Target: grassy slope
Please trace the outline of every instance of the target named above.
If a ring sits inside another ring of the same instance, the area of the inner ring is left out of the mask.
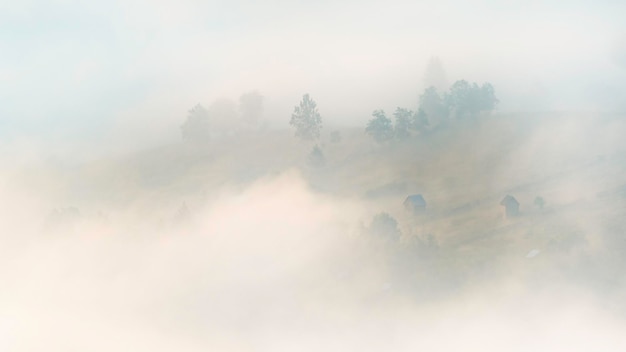
[[[243,187],[258,178],[298,167],[316,190],[363,201],[373,214],[384,210],[397,218],[408,243],[414,235],[422,239],[431,234],[438,240],[443,261],[438,264],[460,271],[470,268],[472,276],[484,270],[497,273],[499,260],[522,261],[529,249],[538,248],[544,251],[567,252],[586,240],[588,252],[604,246],[623,230],[621,218],[626,204],[622,195],[626,190],[626,146],[619,133],[626,127],[622,119],[564,115],[528,116],[488,116],[477,122],[458,122],[425,135],[387,145],[377,145],[365,136],[362,129],[343,129],[341,143],[331,143],[324,137],[321,144],[327,159],[326,167],[311,170],[306,164],[306,157],[312,145],[295,140],[290,131],[272,131],[196,146],[179,143],[149,150],[119,159],[99,160],[66,172],[57,172],[45,185],[53,184],[56,199],[85,208],[87,213],[102,209],[119,209],[153,217],[170,216],[184,200],[192,207],[223,187]],[[428,203],[428,214],[414,218],[402,208],[402,201],[410,193],[422,193]],[[499,201],[505,194],[513,194],[520,202],[522,215],[514,219],[503,219]],[[544,210],[535,209],[532,202],[540,194],[548,202]],[[154,204],[162,204],[166,213],[150,214]],[[540,266],[543,255],[534,261]],[[31,175],[31,182],[42,181]]]

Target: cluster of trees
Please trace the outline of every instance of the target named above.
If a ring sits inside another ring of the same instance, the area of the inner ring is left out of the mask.
[[[395,124],[390,118],[388,118],[383,110],[375,110],[373,113],[374,118],[369,121],[366,129],[366,133],[373,137],[377,142],[382,143],[394,139],[405,139],[411,136],[411,131],[421,132],[429,125],[428,120],[423,110],[414,111],[398,107],[394,113]]]
[[[443,111],[448,113],[448,117],[463,118],[473,118],[484,112],[491,112],[496,106],[499,101],[496,97],[494,87],[489,83],[484,83],[480,86],[476,83],[470,83],[464,80],[460,80],[455,82],[448,91],[443,94]]]
[[[428,128],[438,125],[450,119],[459,119],[474,118],[485,112],[491,112],[498,103],[493,86],[489,83],[485,83],[480,86],[476,83],[470,83],[464,80],[459,80],[452,85],[447,92],[440,94],[434,86],[428,88],[419,96],[419,108],[416,112],[403,108],[397,108],[394,114],[394,121],[387,117],[383,110],[374,110],[372,119],[368,123],[365,130],[376,142],[383,143],[393,139],[404,139],[410,137],[413,132],[422,132]]]
[[[489,83],[485,83],[480,86],[476,83],[470,83],[464,80],[458,80],[445,92],[441,95],[435,86],[430,86],[419,96],[419,105],[417,111],[398,107],[393,114],[393,120],[387,116],[383,110],[375,110],[365,129],[366,133],[379,143],[410,138],[414,134],[419,134],[448,120],[474,118],[482,113],[492,111],[498,103],[493,86]],[[238,103],[225,99],[215,101],[207,108],[199,104],[192,108],[181,128],[183,140],[190,142],[205,142],[217,136],[230,136],[243,129],[259,128],[263,110],[263,98],[256,90],[240,96]],[[314,145],[308,157],[308,161],[311,166],[318,167],[325,165],[324,153],[318,144],[322,127],[322,118],[317,108],[317,104],[308,94],[304,94],[299,104],[295,106],[289,123],[295,129],[295,136],[307,142],[313,142]],[[341,136],[337,130],[330,134],[330,142],[337,143],[341,140]]]
[[[365,129],[366,133],[379,143],[384,143],[395,139],[400,140],[409,138],[414,134],[422,133],[429,128],[451,119],[475,118],[482,113],[492,111],[498,103],[493,86],[489,83],[485,83],[480,86],[476,83],[470,83],[464,80],[458,80],[445,92],[441,96],[433,85],[428,88],[419,96],[419,108],[415,111],[404,108],[398,107],[393,114],[393,120],[387,116],[383,110],[375,110]],[[290,119],[290,124],[295,130],[295,135],[303,140],[316,143],[309,156],[309,164],[318,167],[324,165],[324,155],[317,143],[320,137],[322,125],[322,118],[318,111],[316,102],[306,93],[297,107],[296,105]],[[340,139],[340,135],[336,133],[331,136],[331,140],[337,143]]]
[[[186,119],[180,127],[183,139],[188,142],[205,142],[215,137],[232,135],[243,129],[255,129],[260,127],[263,110],[263,104],[264,98],[256,91],[251,91],[240,96],[238,103],[228,99],[223,99],[215,100],[207,109],[199,103],[189,111]]]

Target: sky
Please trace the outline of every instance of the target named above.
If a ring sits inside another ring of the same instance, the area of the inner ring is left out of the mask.
[[[623,1],[404,1],[220,1],[148,1],[0,0],[0,138],[59,143],[66,140],[111,141],[132,145],[178,140],[186,111],[199,102],[206,105],[217,98],[236,98],[246,91],[259,90],[266,98],[266,114],[274,127],[286,127],[291,111],[304,93],[311,93],[328,125],[364,125],[373,109],[393,110],[397,105],[413,108],[422,89],[425,66],[432,56],[440,57],[449,80],[491,81],[501,102],[500,111],[560,110],[626,111],[626,27],[620,15],[626,11]]]

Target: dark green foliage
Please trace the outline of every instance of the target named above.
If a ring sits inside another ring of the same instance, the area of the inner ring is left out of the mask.
[[[309,94],[305,94],[299,105],[295,107],[289,124],[296,129],[295,135],[303,140],[312,141],[319,139],[322,122],[321,116],[317,110],[316,102],[310,98]]]
[[[188,142],[193,142],[195,143],[208,141],[210,137],[209,120],[209,113],[202,105],[198,104],[189,111],[186,121],[180,126],[183,139]]]
[[[390,119],[386,117],[383,110],[375,110],[373,113],[374,118],[369,121],[367,126],[365,130],[367,134],[373,137],[378,143],[382,143],[386,142],[390,140],[394,137],[395,132]]]

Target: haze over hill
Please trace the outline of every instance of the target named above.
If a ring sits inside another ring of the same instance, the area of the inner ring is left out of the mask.
[[[130,349],[168,350],[172,348],[248,350],[319,349],[411,350],[419,347],[443,352],[460,348],[499,350],[587,350],[591,344],[610,350],[623,348],[624,290],[623,186],[625,146],[620,137],[625,126],[621,118],[593,116],[490,116],[401,142],[378,146],[359,129],[343,129],[341,142],[322,141],[325,166],[312,168],[306,160],[310,145],[296,140],[289,131],[272,131],[202,145],[174,144],[124,156],[71,165],[47,164],[3,171],[2,210],[3,248],[3,349],[16,351],[65,350],[71,346],[93,350]],[[379,238],[371,219],[382,211],[397,219],[398,241]],[[401,207],[405,196],[416,191],[425,195],[429,212],[415,217]],[[498,201],[510,192],[522,203],[519,218],[504,219]],[[587,138],[598,142],[583,148],[575,142]],[[547,201],[542,209],[532,202],[539,195]],[[455,341],[446,337],[454,330]]]
[[[0,81],[0,208],[0,350],[5,351],[354,351],[620,351],[626,349],[626,244],[624,214],[626,207],[626,77],[621,2],[571,3],[566,7],[556,1],[507,3],[446,1],[330,2],[145,2],[141,0],[118,2],[38,1],[0,2]]]

